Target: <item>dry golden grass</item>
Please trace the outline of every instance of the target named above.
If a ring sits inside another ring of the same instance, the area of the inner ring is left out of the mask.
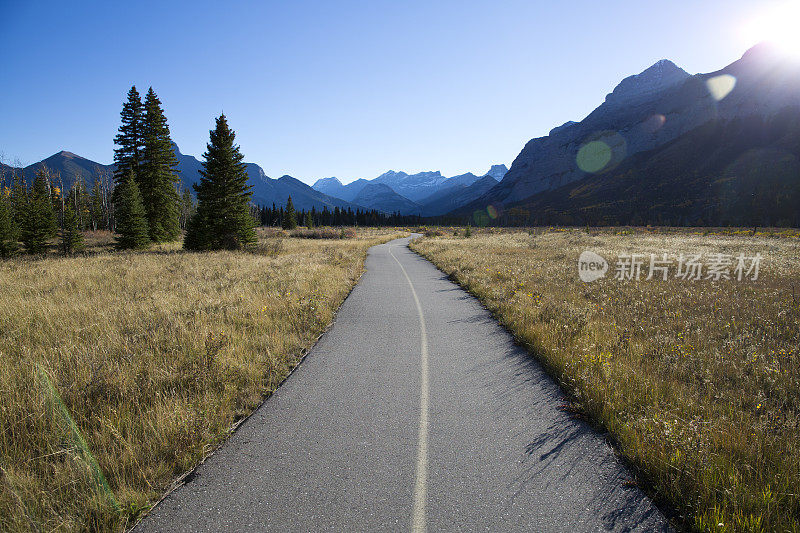
[[[608,430],[644,485],[678,511],[681,525],[701,531],[800,531],[800,240],[795,232],[753,235],[750,230],[720,236],[701,232],[610,231],[589,233],[582,230],[479,233],[469,238],[453,236],[452,228],[438,237],[418,239],[411,246],[479,298],[519,340],[537,356],[574,399],[576,410]],[[764,257],[758,281],[688,281],[680,280],[620,281],[613,279],[614,263],[607,278],[587,285],[578,279],[577,257],[588,248],[611,260],[629,253],[761,253]]]
[[[358,238],[332,241],[273,237],[262,241],[257,252],[183,253],[175,244],[140,253],[108,253],[108,235],[97,234],[87,237],[89,255],[72,258],[14,259],[0,264],[0,531],[37,530],[56,531],[121,530],[165,491],[175,477],[191,468],[229,433],[230,428],[259,404],[280,383],[324,329],[360,275],[367,247],[390,239],[395,231],[358,229]]]

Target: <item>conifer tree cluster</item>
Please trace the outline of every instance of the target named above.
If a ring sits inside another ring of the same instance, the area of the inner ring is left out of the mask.
[[[115,191],[113,199],[118,247],[142,248],[151,242],[163,242],[177,240],[181,231],[180,219],[182,208],[177,189],[178,178],[175,168],[178,162],[173,151],[169,128],[161,103],[153,89],[149,88],[143,104],[135,85],[130,90],[121,112],[121,126],[114,140],[118,147],[115,151]],[[142,211],[139,205],[124,204],[138,198],[143,210],[143,220],[130,220],[130,216],[139,217]],[[147,242],[141,239],[141,227],[145,227]],[[135,188],[128,183],[131,178],[135,184]],[[120,212],[124,219],[120,225]],[[130,231],[134,233],[122,234]]]
[[[192,250],[234,249],[245,247],[254,244],[256,240],[255,228],[256,222],[250,211],[250,203],[252,195],[251,186],[247,185],[248,177],[239,147],[235,142],[235,132],[231,130],[223,113],[216,121],[216,128],[210,132],[210,141],[204,154],[200,182],[194,186],[197,196],[197,206],[195,215],[189,220],[183,247]]]
[[[40,167],[36,172],[32,185],[28,186],[20,169],[14,169],[9,181],[7,176],[0,176],[0,258],[9,257],[19,251],[21,242],[26,252],[36,254],[46,252],[51,241],[57,234],[60,238],[59,249],[67,255],[82,250],[83,231],[108,228],[111,213],[110,206],[111,191],[108,180],[103,176],[96,179],[93,191],[89,193],[81,177],[77,176],[70,190],[66,193],[59,174],[53,174],[45,167]]]
[[[54,202],[59,201],[59,193],[53,190],[49,173],[46,168],[37,172],[31,190],[26,195],[25,201],[21,203],[21,218],[22,222],[21,233],[21,239],[27,251],[34,254],[44,253],[47,249],[48,241],[55,236],[57,229],[56,215],[54,208]]]

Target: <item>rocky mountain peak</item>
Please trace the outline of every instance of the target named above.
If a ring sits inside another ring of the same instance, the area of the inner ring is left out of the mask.
[[[336,177],[331,177],[327,178],[323,178],[319,179],[314,183],[313,187],[330,185],[339,186],[343,186],[340,180]]]
[[[508,169],[505,164],[496,164],[492,165],[490,169],[484,176],[489,176],[493,178],[497,181],[500,181],[508,171]]]
[[[633,100],[650,97],[691,77],[688,73],[669,60],[662,59],[640,73],[623,79],[606,98],[606,103],[613,105],[618,104],[626,104]]]
[[[398,172],[392,171],[394,170],[390,170],[380,175],[377,179],[379,180],[383,179],[384,180],[390,180],[401,179],[408,176],[408,174],[402,171]]]

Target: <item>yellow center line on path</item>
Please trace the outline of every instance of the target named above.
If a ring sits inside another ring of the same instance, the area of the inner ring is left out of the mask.
[[[389,246],[389,253],[400,267],[410,287],[413,298],[416,305],[420,323],[421,338],[420,367],[420,414],[416,469],[416,476],[413,494],[412,520],[411,531],[417,533],[424,533],[426,529],[426,513],[427,467],[428,418],[429,402],[428,351],[426,327],[422,308],[413,284],[404,267],[394,255]]]

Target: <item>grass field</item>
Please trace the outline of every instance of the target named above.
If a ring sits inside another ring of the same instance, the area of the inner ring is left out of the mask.
[[[194,466],[226,436],[233,425],[253,410],[285,377],[331,321],[335,311],[361,275],[366,248],[395,236],[395,231],[358,229],[357,237],[337,240],[262,236],[257,252],[184,253],[174,244],[139,253],[111,253],[109,234],[98,233],[87,236],[87,254],[79,257],[18,258],[0,263],[0,511],[0,531],[122,530],[167,489],[176,477]]]
[[[635,467],[638,483],[678,512],[678,525],[702,531],[800,531],[800,238],[797,232],[711,231],[604,230],[600,231],[539,229],[526,232],[494,232],[483,230],[465,239],[463,231],[449,229],[413,242],[412,248],[428,258],[460,284],[476,295],[561,383],[572,400],[566,408],[608,430],[620,453]],[[686,280],[674,278],[674,266],[668,279],[634,280],[616,280],[613,260],[628,253],[663,254],[763,254],[758,280]],[[577,260],[583,250],[591,250],[609,259],[610,270],[605,278],[588,284],[579,280]]]

